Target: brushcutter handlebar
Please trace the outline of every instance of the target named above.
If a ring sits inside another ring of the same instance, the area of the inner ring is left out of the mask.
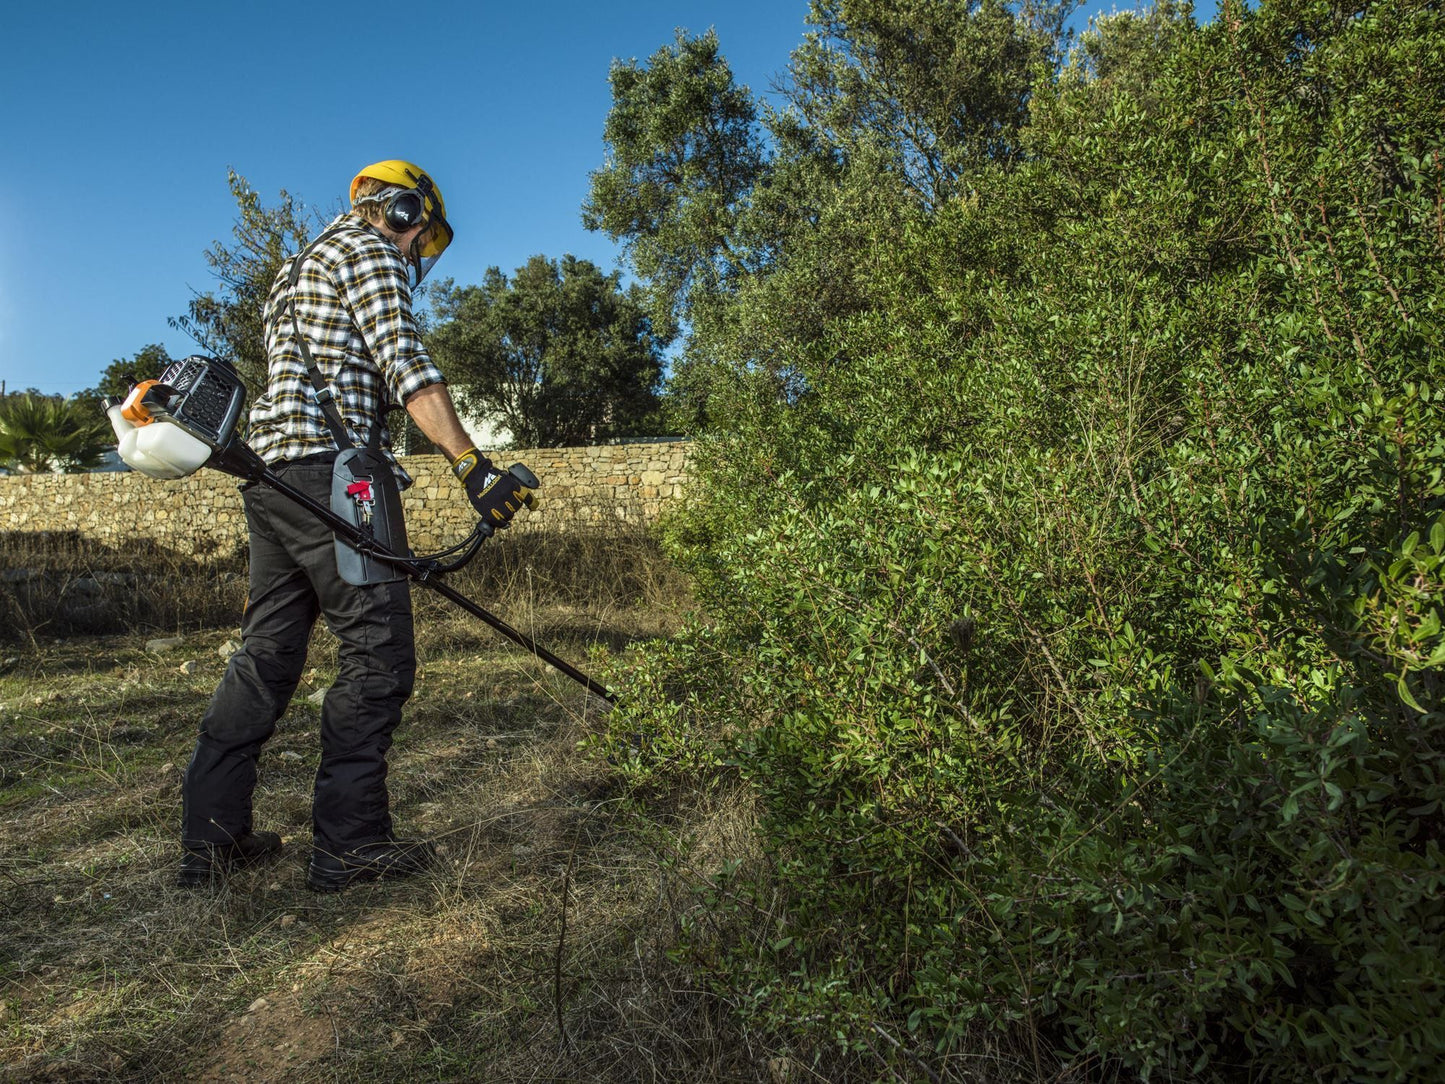
[[[536,475],[521,463],[515,463],[503,473],[494,476],[495,480],[489,489],[474,493],[468,486],[468,496],[481,517],[476,529],[484,539],[490,537],[495,531],[509,527],[514,516],[524,508],[533,509],[538,504],[533,491],[541,485]],[[511,486],[502,480],[504,476],[512,481]],[[495,499],[489,501],[489,493],[495,493]]]
[[[540,487],[540,482],[534,473],[521,463],[514,463],[508,470],[527,490],[534,490]]]
[[[519,512],[536,504],[531,490],[539,484],[534,474],[522,464],[515,464],[509,470],[501,470],[474,445],[452,460],[451,469],[465,489],[468,499],[484,524],[493,530],[507,529]]]

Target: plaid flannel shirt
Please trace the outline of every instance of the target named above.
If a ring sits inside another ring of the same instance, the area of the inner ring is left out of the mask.
[[[393,457],[383,415],[390,404],[403,404],[416,390],[445,381],[422,345],[411,307],[411,292],[404,260],[394,245],[349,212],[330,223],[338,232],[316,247],[307,258],[295,290],[297,320],[315,361],[329,385],[354,445],[364,446],[373,426],[380,426],[380,443],[404,489],[412,482]],[[295,339],[289,304],[288,276],[296,255],[287,260],[274,282],[264,309],[265,340],[269,365],[266,389],[250,410],[248,443],[269,464],[336,449]]]

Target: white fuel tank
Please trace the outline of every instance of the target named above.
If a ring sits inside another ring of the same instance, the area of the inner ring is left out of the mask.
[[[118,450],[123,461],[137,471],[158,479],[177,479],[194,473],[210,458],[212,451],[206,444],[163,417],[156,417],[146,425],[136,426],[123,416],[121,403],[107,408],[107,415],[118,438]]]

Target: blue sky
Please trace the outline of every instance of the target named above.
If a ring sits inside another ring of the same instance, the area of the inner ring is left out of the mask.
[[[320,211],[337,206],[359,166],[395,156],[423,164],[442,187],[457,239],[434,274],[476,283],[491,264],[509,272],[535,253],[582,256],[609,270],[617,264],[614,246],[579,222],[589,174],[603,162],[602,127],[610,102],[607,74],[613,58],[646,58],[683,27],[696,34],[713,26],[739,81],[764,94],[802,37],[808,0],[622,0],[614,4],[546,0],[409,5],[258,0],[246,3],[99,2],[17,4],[5,17],[9,53],[0,73],[0,382],[68,394],[92,385],[110,362],[158,341],[179,358],[195,346],[166,320],[184,312],[192,291],[213,287],[202,253],[217,238],[228,238],[235,211],[226,183],[228,167],[244,175],[270,205],[282,187]],[[1116,4],[1094,2],[1080,14],[1107,9]],[[1198,14],[1202,22],[1214,5],[1204,0]]]

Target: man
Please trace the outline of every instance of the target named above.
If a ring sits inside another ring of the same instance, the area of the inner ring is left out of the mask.
[[[316,890],[338,890],[357,880],[413,875],[426,869],[435,855],[430,842],[396,839],[389,811],[386,752],[414,683],[415,656],[409,582],[405,577],[357,585],[342,576],[331,529],[273,489],[252,484],[242,488],[250,540],[249,594],[243,618],[242,641],[208,707],[183,785],[183,856],[177,883],[190,887],[208,885],[231,869],[276,855],[282,846],[277,833],[253,830],[252,805],[258,755],[292,697],[304,666],[309,635],[319,614],[339,640],[339,675],[324,699],[321,716],[321,760],[313,789],[313,848],[307,882]],[[459,422],[446,385],[421,343],[411,305],[412,291],[453,238],[441,192],[423,169],[392,159],[363,168],[351,184],[352,211],[337,218],[304,252],[288,260],[275,280],[264,310],[268,384],[250,411],[249,444],[285,481],[329,505],[334,463],[343,447],[367,448],[382,455],[403,488],[411,483],[391,453],[383,418],[389,404],[402,404],[424,433],[446,453],[480,517],[495,527],[505,527],[531,495],[478,451]]]

